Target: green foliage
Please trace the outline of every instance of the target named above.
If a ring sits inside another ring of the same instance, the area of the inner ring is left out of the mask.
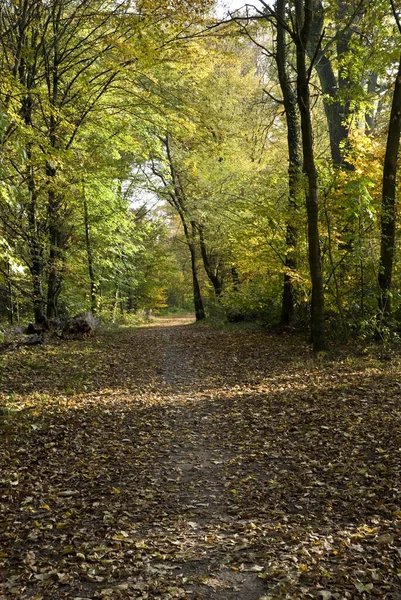
[[[160,60],[167,66],[174,60],[172,46],[180,47],[172,41],[209,7],[207,2],[194,2],[183,8],[180,3],[156,4],[152,2],[141,3],[134,12],[128,4],[113,6],[102,0],[89,3],[83,0],[72,4],[63,0],[52,0],[44,5],[30,0],[23,6],[19,3],[10,4],[0,24],[3,43],[0,52],[2,75],[0,90],[1,194],[0,205],[1,233],[11,250],[3,253],[7,268],[2,271],[4,286],[14,293],[21,287],[25,293],[24,310],[30,310],[33,304],[41,313],[53,303],[73,312],[88,305],[94,308],[94,289],[97,295],[98,310],[115,312],[116,298],[136,294],[135,305],[146,303],[164,304],[164,284],[155,283],[163,270],[157,222],[138,223],[128,197],[124,199],[121,190],[131,178],[135,162],[143,153],[144,123],[160,118],[158,72]],[[13,273],[16,267],[25,267],[23,282],[17,281]],[[83,204],[88,214],[84,217]],[[89,261],[91,274],[88,282]]]
[[[225,310],[227,322],[258,321],[266,325],[272,325],[278,322],[279,318],[280,307],[279,296],[273,294],[271,288],[264,279],[260,278],[244,283],[238,290],[232,289],[226,291],[221,300],[221,303]]]
[[[272,19],[227,24],[213,30],[220,35],[201,35],[202,26],[211,24],[211,2],[144,2],[114,6],[102,0],[70,2],[55,0],[45,3],[28,0],[25,15],[21,2],[11,3],[0,24],[2,43],[0,54],[0,317],[9,320],[27,319],[50,307],[51,278],[56,282],[53,299],[62,315],[90,309],[115,320],[150,307],[155,310],[190,310],[192,295],[190,251],[183,230],[183,217],[192,232],[202,296],[209,313],[278,323],[284,275],[291,275],[295,304],[295,324],[306,324],[311,301],[304,194],[305,180],[299,182],[297,208],[288,203],[288,153],[276,63],[270,53],[277,47]],[[343,31],[336,2],[322,3],[325,34],[321,47],[330,50],[330,61],[338,81],[338,94],[322,96],[316,72],[311,72],[311,84],[316,92],[312,109],[321,199],[319,218],[321,257],[329,321],[343,335],[373,331],[377,309],[377,281],[383,155],[394,66],[400,51],[395,39],[396,25],[385,0],[373,7],[345,8],[353,30]],[[350,169],[332,168],[325,110],[337,102],[349,111],[348,137],[342,144]],[[396,259],[393,280],[394,330],[399,320],[401,270]],[[175,183],[171,170],[171,160],[182,194],[183,215],[172,201]],[[294,49],[288,37],[288,70],[292,82],[296,78]],[[339,55],[330,40],[349,33],[348,45]],[[288,222],[297,230],[297,244],[289,249],[287,234]],[[366,136],[365,116],[374,116],[374,130]],[[296,269],[284,266],[292,252]]]

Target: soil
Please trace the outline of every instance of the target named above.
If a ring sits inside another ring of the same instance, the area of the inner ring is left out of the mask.
[[[194,325],[189,317],[155,319],[143,328],[106,332],[91,340],[50,343],[45,346],[18,350],[3,356],[1,435],[0,600],[145,599],[228,600],[384,598],[401,599],[400,403],[399,356],[383,361],[371,355],[314,358],[307,344],[299,338],[256,331],[225,331]]]

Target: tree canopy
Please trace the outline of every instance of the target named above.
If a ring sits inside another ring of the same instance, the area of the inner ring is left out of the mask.
[[[0,310],[3,320],[39,319],[88,310],[112,318],[150,307],[189,308],[194,300],[197,319],[215,315],[232,320],[258,320],[271,327],[310,328],[315,351],[326,348],[326,335],[374,335],[381,339],[398,333],[400,312],[397,206],[398,202],[399,88],[400,7],[395,0],[372,3],[337,0],[278,0],[273,4],[260,0],[223,12],[212,1],[111,3],[106,0],[20,0],[3,3],[0,13]]]

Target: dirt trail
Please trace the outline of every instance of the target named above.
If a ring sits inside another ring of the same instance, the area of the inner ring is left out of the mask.
[[[165,518],[161,528],[148,528],[146,534],[157,540],[157,536],[174,536],[178,544],[184,543],[188,553],[187,558],[176,572],[178,584],[183,580],[187,598],[259,600],[267,589],[256,571],[247,572],[245,563],[241,569],[229,565],[238,550],[243,561],[251,563],[252,556],[247,557],[248,544],[240,537],[240,531],[252,525],[251,519],[242,519],[239,529],[235,522],[236,507],[229,492],[230,482],[225,473],[225,467],[235,456],[230,444],[228,449],[220,435],[219,424],[224,417],[218,407],[214,406],[214,390],[209,388],[201,374],[207,360],[208,367],[213,366],[214,359],[212,350],[201,346],[196,348],[196,334],[191,352],[188,347],[188,332],[181,327],[189,323],[186,319],[159,320],[158,325],[165,328],[157,333],[162,340],[163,358],[161,365],[162,382],[166,385],[165,393],[169,399],[168,421],[172,436],[168,458],[160,470],[165,479],[178,482],[174,489],[166,497],[165,504],[174,516]],[[174,517],[178,507],[181,518],[174,524]]]
[[[400,600],[401,509],[398,491],[401,487],[399,452],[401,445],[400,358],[384,363],[371,357],[313,360],[308,347],[300,339],[254,331],[220,331],[191,324],[192,318],[155,319],[143,328],[104,333],[92,340],[50,344],[3,355],[0,400],[6,408],[0,422],[1,489],[0,494],[0,600],[134,600],[293,600],[312,598],[336,600],[374,596],[391,600]]]

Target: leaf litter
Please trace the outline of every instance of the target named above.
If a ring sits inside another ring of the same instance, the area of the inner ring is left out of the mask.
[[[253,331],[224,331],[189,325],[183,318],[140,329],[105,333],[90,341],[74,341],[18,350],[2,356],[0,435],[0,600],[132,599],[245,600],[382,598],[401,599],[401,450],[400,357],[395,353],[391,361],[382,361],[371,353],[313,359],[307,346],[298,337]]]

